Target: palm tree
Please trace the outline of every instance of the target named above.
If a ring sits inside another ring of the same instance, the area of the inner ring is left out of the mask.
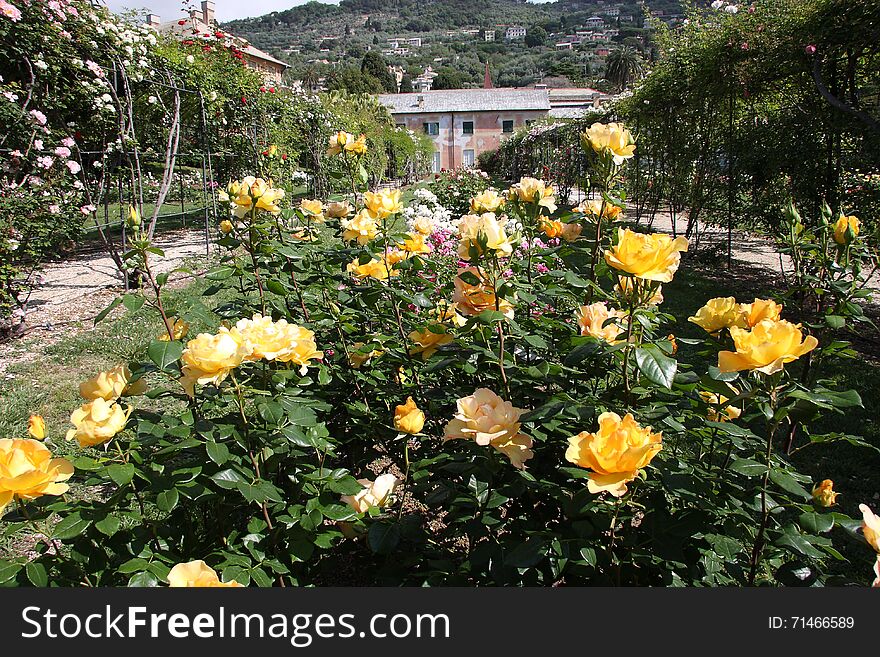
[[[643,59],[636,50],[628,46],[623,46],[609,53],[606,62],[606,79],[616,87],[618,91],[621,91],[644,75],[645,69]]]
[[[313,66],[309,66],[303,74],[302,79],[303,86],[308,89],[309,92],[314,92],[318,86],[320,77],[317,68]]]

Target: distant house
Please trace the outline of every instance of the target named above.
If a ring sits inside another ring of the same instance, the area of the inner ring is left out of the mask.
[[[496,34],[495,30],[483,30],[483,41],[488,42],[494,42]]]
[[[511,41],[515,40],[524,39],[527,31],[525,27],[517,25],[507,26],[505,33],[505,39]]]
[[[605,22],[603,18],[598,16],[594,16],[589,18],[584,21],[584,26],[591,29],[602,28],[604,27]]]
[[[565,41],[563,42],[559,42],[555,44],[555,48],[557,51],[566,50],[573,50],[573,43],[570,41]]]
[[[610,7],[601,12],[606,16],[614,18],[618,17],[620,14],[620,9],[617,7]]]
[[[413,93],[378,95],[378,101],[387,107],[398,125],[427,134],[434,141],[433,171],[473,166],[480,153],[497,148],[505,135],[512,135],[517,128],[546,116],[551,108],[547,89],[492,88],[426,91]]]
[[[162,34],[169,35],[180,41],[188,40],[213,42],[235,49],[241,53],[242,59],[247,67],[259,72],[268,83],[281,85],[282,75],[289,65],[254,47],[246,40],[219,29],[215,16],[215,3],[211,0],[202,0],[201,11],[193,9],[186,15],[175,20],[162,22],[157,14],[148,14],[146,20],[147,26]]]
[[[589,88],[559,87],[548,89],[550,107],[549,116],[556,118],[577,118],[584,115],[591,108],[598,107],[600,103],[609,97],[598,90]]]

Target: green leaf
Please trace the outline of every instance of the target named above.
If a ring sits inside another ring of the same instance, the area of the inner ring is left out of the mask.
[[[147,352],[148,356],[153,363],[161,370],[166,370],[168,366],[178,361],[182,354],[184,349],[183,343],[176,341],[167,341],[155,340],[150,343]]]
[[[205,445],[207,454],[212,461],[218,465],[222,465],[229,460],[230,454],[228,447],[221,443],[217,443],[213,441],[208,441]]]
[[[646,345],[635,350],[635,357],[639,370],[653,383],[671,389],[677,369],[677,361],[665,355],[660,348],[655,345]]]
[[[788,473],[783,470],[775,468],[771,470],[769,477],[774,483],[787,492],[807,500],[811,498],[811,494]]]
[[[177,488],[173,488],[157,494],[156,503],[158,508],[163,511],[168,512],[175,508],[179,499],[179,494]]]
[[[124,486],[131,482],[135,472],[134,464],[128,464],[116,464],[110,465],[105,469],[108,475],[119,487]]]
[[[285,416],[284,410],[280,404],[273,401],[258,404],[258,411],[260,415],[269,426],[277,427]]]
[[[597,557],[595,549],[586,547],[580,549],[580,553],[581,559],[590,565],[594,567],[597,563]]]
[[[767,469],[766,465],[750,459],[736,459],[729,466],[732,471],[750,477],[758,476],[764,474]]]
[[[125,294],[122,298],[122,302],[126,309],[132,312],[139,310],[144,304],[145,300],[143,296],[132,294]]]
[[[79,512],[74,512],[63,518],[54,528],[52,533],[53,537],[61,540],[70,539],[80,535],[89,525],[91,522],[81,517]]]
[[[539,537],[532,536],[527,539],[505,555],[504,562],[505,565],[516,568],[525,568],[530,567],[536,564],[544,557],[547,541]]]
[[[108,515],[104,518],[95,522],[95,527],[102,533],[109,537],[117,533],[121,524],[120,519],[114,515]]]
[[[10,581],[16,576],[21,569],[23,565],[13,562],[4,560],[0,560],[0,585]]]
[[[830,514],[821,514],[813,511],[809,511],[801,514],[798,519],[798,523],[804,531],[815,534],[825,533],[831,530],[834,525],[834,517]]]
[[[112,301],[110,305],[109,305],[96,316],[94,320],[94,325],[96,325],[106,318],[106,316],[122,303],[122,297],[118,297]]]
[[[131,587],[154,587],[158,585],[158,579],[150,571],[143,571],[134,575],[129,579],[128,586]]]
[[[368,542],[372,551],[377,554],[390,554],[397,546],[400,540],[400,529],[398,524],[394,523],[376,522],[371,525],[368,532]]]
[[[836,329],[840,329],[844,327],[846,323],[845,317],[836,315],[826,315],[825,318],[826,324],[831,328]]]
[[[237,488],[240,483],[247,483],[244,477],[236,471],[230,468],[221,471],[210,477],[219,487],[230,490]]]
[[[538,349],[547,349],[548,347],[547,343],[541,336],[537,335],[527,335],[522,338],[526,343]]]
[[[46,570],[42,563],[32,561],[28,563],[25,568],[27,577],[35,587],[46,587],[48,584],[48,575]]]
[[[809,557],[820,559],[824,557],[823,553],[814,547],[803,535],[790,533],[784,533],[775,541],[775,545],[786,548],[796,553]]]

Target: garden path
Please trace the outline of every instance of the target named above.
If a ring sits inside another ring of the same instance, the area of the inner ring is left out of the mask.
[[[91,328],[93,317],[110,303],[123,289],[118,272],[112,260],[102,248],[80,250],[64,260],[46,265],[40,273],[40,283],[30,296],[26,318],[24,339],[15,339],[0,345],[0,376],[9,376],[6,371],[10,365],[32,359],[46,347],[65,337]],[[206,256],[204,231],[191,229],[171,231],[157,236],[154,243],[165,252],[165,258],[155,258],[154,273],[161,273],[179,267],[184,260]],[[181,274],[171,279],[179,284],[189,276]]]

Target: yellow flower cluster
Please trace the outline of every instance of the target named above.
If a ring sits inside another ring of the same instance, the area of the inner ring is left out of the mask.
[[[361,156],[367,153],[366,135],[362,134],[356,139],[353,134],[344,131],[340,131],[330,136],[327,155],[331,157],[341,154],[352,156]]]
[[[486,212],[480,215],[465,215],[459,220],[457,229],[460,240],[458,248],[458,256],[465,260],[470,260],[472,248],[478,255],[486,255],[491,254],[498,258],[509,257],[513,251],[512,239],[507,235],[505,230],[506,218],[498,219],[493,212]]]
[[[688,240],[683,237],[674,238],[665,234],[649,234],[637,233],[628,229],[619,228],[618,233],[618,240],[612,249],[605,251],[604,257],[607,264],[613,268],[641,279],[669,283],[680,265],[680,252],[688,250]]]
[[[125,408],[116,401],[122,396],[142,394],[146,389],[146,383],[142,378],[131,384],[131,374],[126,365],[119,365],[109,370],[100,372],[95,377],[81,383],[79,387],[80,396],[88,401],[72,412],[70,419],[74,427],[68,430],[66,436],[67,440],[77,440],[81,447],[96,446],[107,442],[124,429],[132,410],[131,406]]]
[[[579,213],[595,221],[601,219],[613,221],[619,218],[622,210],[619,206],[605,202],[601,199],[586,199],[573,209],[573,212]]]
[[[468,267],[459,270],[454,282],[454,290],[452,298],[456,311],[464,315],[475,316],[487,310],[497,310],[504,314],[508,319],[512,319],[514,314],[514,306],[506,299],[497,297],[495,288],[477,267]],[[475,285],[464,280],[461,275],[467,271],[479,280]]]
[[[225,190],[220,190],[217,195],[220,201],[230,203],[233,215],[239,219],[243,218],[253,211],[260,210],[276,215],[281,212],[278,202],[284,198],[285,193],[283,189],[274,187],[271,180],[267,181],[253,176],[248,176],[239,181],[230,182]]]
[[[470,199],[470,206],[471,212],[475,214],[494,213],[504,206],[505,201],[504,197],[499,195],[494,189],[488,189]]]
[[[49,449],[41,441],[30,439],[0,439],[0,516],[12,499],[27,500],[35,499],[43,495],[63,495],[69,488],[65,482],[72,476],[74,469],[71,463],[62,458],[53,458]]]
[[[511,186],[508,192],[508,199],[512,201],[517,201],[527,204],[535,204],[539,207],[545,209],[548,214],[554,213],[557,208],[555,197],[556,190],[552,185],[548,185],[542,180],[530,177],[522,177],[519,182]]]
[[[368,210],[363,209],[350,219],[342,219],[341,226],[343,230],[342,237],[345,241],[357,241],[358,244],[364,245],[376,238],[378,234],[379,228],[375,218],[370,214]]]
[[[613,123],[603,124],[598,122],[591,125],[581,136],[581,142],[584,149],[593,151],[601,157],[611,160],[614,164],[620,166],[625,160],[634,156],[635,142],[630,132],[620,123]]]
[[[589,305],[580,306],[576,314],[581,335],[589,336],[613,344],[620,342],[619,336],[624,330],[623,325],[627,313],[614,309],[610,309],[605,302],[600,301]]]
[[[711,299],[692,316],[689,321],[696,324],[712,335],[724,329],[729,329],[735,326],[744,329],[753,327],[763,320],[779,320],[782,309],[781,305],[771,300],[763,299],[755,299],[753,303],[747,304],[738,304],[734,297],[719,297]]]
[[[576,222],[565,223],[557,219],[552,220],[542,214],[538,219],[538,228],[550,239],[557,238],[561,238],[568,242],[573,242],[579,237],[582,231],[582,226]]]
[[[525,468],[525,462],[533,457],[532,438],[520,431],[521,426],[519,419],[525,410],[514,407],[511,403],[500,398],[497,394],[485,388],[480,388],[471,395],[457,400],[457,412],[445,427],[443,440],[463,439],[475,441],[479,446],[491,446],[509,458],[512,465],[520,469]]]

